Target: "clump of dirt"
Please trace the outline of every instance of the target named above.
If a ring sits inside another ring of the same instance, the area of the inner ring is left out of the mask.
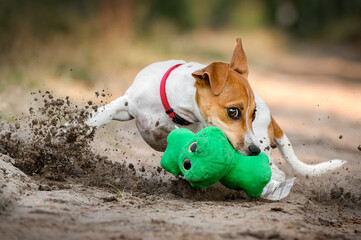
[[[38,175],[52,180],[63,181],[69,176],[78,177],[88,173],[94,169],[92,162],[102,160],[101,156],[97,155],[90,151],[90,143],[93,138],[93,130],[83,122],[89,117],[89,112],[82,108],[70,103],[69,98],[61,99],[55,99],[49,91],[43,92],[39,91],[41,105],[35,110],[32,106],[29,110],[30,116],[19,119],[15,124],[1,123],[3,130],[0,135],[0,152],[8,155],[16,161],[14,165],[29,175]],[[39,97],[35,96],[34,101],[38,101]]]
[[[38,93],[33,93],[35,102],[39,105],[37,108],[33,107],[29,109],[30,116],[22,117],[13,124],[0,122],[0,153],[10,156],[14,161],[14,165],[30,176],[38,176],[45,179],[64,182],[69,179],[74,178],[81,180],[88,185],[103,185],[106,183],[113,183],[118,180],[117,184],[122,183],[127,187],[137,185],[138,180],[134,170],[129,170],[124,163],[113,163],[108,158],[97,153],[92,149],[91,145],[94,135],[94,130],[84,123],[92,113],[90,111],[97,111],[98,107],[89,100],[87,105],[82,107],[72,103],[68,97],[63,98],[54,98],[53,94],[49,91],[43,92],[39,91]]]
[[[13,164],[28,175],[57,182],[76,181],[88,186],[98,186],[110,188],[110,184],[114,185],[123,190],[127,190],[136,195],[143,193],[151,194],[160,193],[172,193],[178,196],[195,199],[207,199],[220,200],[240,198],[245,198],[240,193],[226,189],[220,185],[206,189],[197,189],[190,187],[189,183],[184,180],[174,178],[170,181],[154,177],[165,173],[158,169],[154,170],[149,178],[143,176],[144,167],[137,172],[135,166],[131,163],[111,161],[108,157],[97,153],[92,147],[95,129],[90,128],[85,122],[98,107],[90,100],[82,106],[72,103],[68,97],[62,98],[55,98],[52,93],[40,91],[36,93],[32,93],[35,105],[28,110],[31,115],[17,119],[15,123],[0,122],[0,153],[10,156],[13,160]],[[60,185],[53,183],[50,185]]]

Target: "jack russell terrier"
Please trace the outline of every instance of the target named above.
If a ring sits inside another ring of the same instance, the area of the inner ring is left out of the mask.
[[[242,42],[239,37],[230,64],[221,62],[214,62],[208,65],[204,65],[194,62],[186,62],[179,60],[175,60],[153,63],[138,73],[133,83],[123,96],[98,109],[86,123],[92,127],[99,128],[112,120],[125,121],[135,119],[137,128],[144,139],[152,148],[158,151],[165,151],[168,134],[175,128],[184,127],[196,132],[205,127],[211,125],[220,128],[225,134],[234,148],[244,155],[257,155],[262,151],[268,155],[272,172],[271,182],[264,188],[263,197],[273,200],[278,200],[288,195],[289,191],[293,184],[294,178],[285,181],[285,175],[274,163],[271,153],[271,146],[277,146],[286,162],[299,174],[305,176],[317,176],[335,169],[343,165],[346,161],[338,159],[312,165],[303,163],[296,156],[289,140],[270,113],[269,109],[262,99],[252,90],[248,80],[248,66],[246,56],[242,46]]]

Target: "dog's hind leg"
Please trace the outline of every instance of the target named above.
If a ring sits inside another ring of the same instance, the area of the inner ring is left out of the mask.
[[[124,96],[120,97],[106,105],[97,109],[97,110],[92,112],[90,117],[86,122],[86,124],[92,127],[98,128],[106,124],[112,120],[125,121],[127,121],[133,119],[134,117],[130,115],[129,111],[127,110],[129,109],[127,97],[125,94]]]

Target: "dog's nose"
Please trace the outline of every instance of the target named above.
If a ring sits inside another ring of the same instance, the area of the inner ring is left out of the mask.
[[[248,149],[249,151],[251,156],[256,156],[261,152],[260,148],[255,145],[251,145],[251,147],[250,145]]]

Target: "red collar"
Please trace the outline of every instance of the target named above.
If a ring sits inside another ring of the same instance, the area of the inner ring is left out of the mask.
[[[166,113],[171,118],[174,123],[182,125],[187,125],[192,124],[186,120],[175,113],[173,109],[171,108],[167,99],[166,88],[166,81],[171,72],[178,67],[182,65],[183,64],[177,64],[168,69],[167,71],[162,78],[160,86],[160,95],[162,103]]]

